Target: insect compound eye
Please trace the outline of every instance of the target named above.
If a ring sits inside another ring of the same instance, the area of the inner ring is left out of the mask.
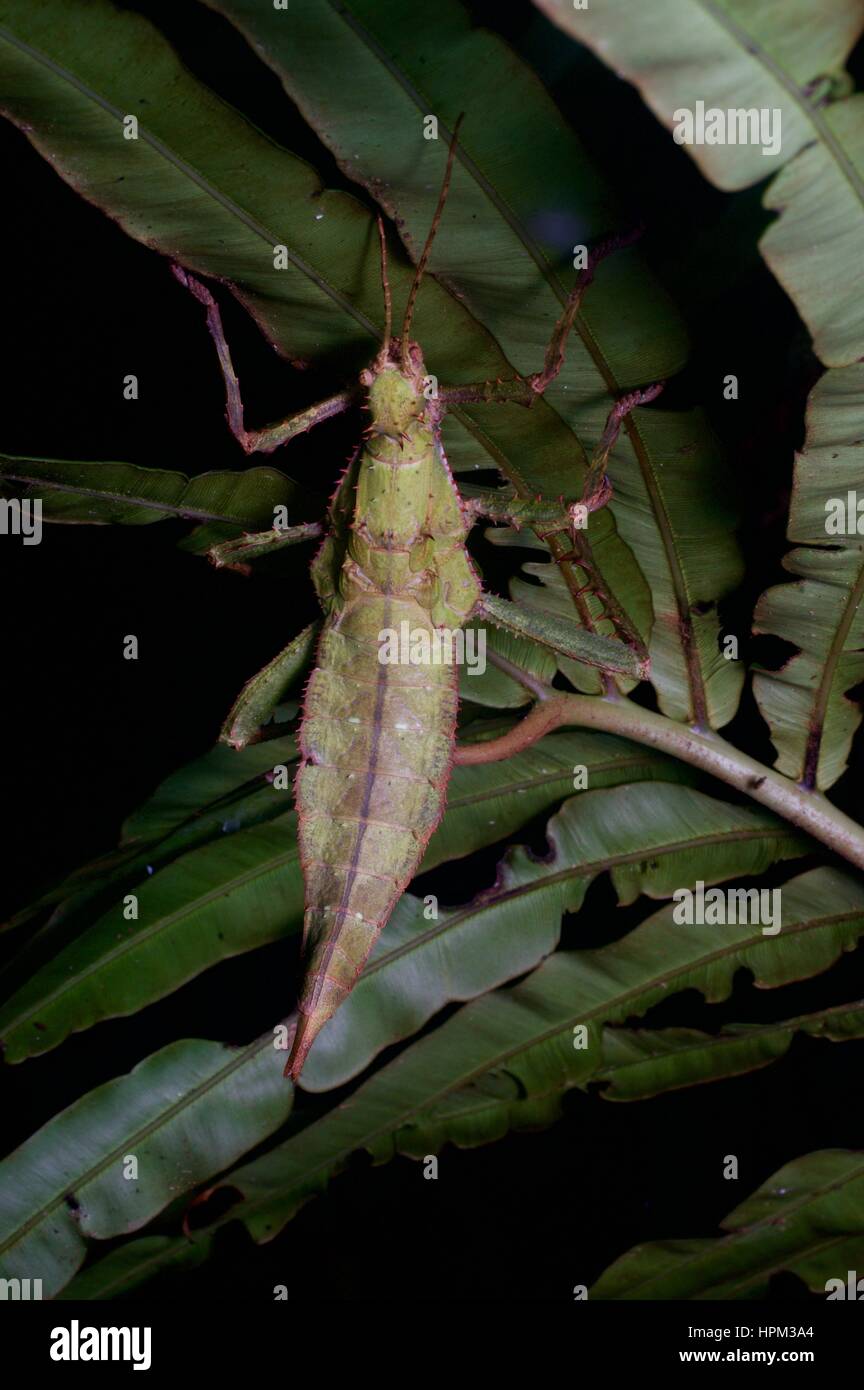
[[[412,364],[418,370],[423,364],[423,360],[422,349],[418,343],[412,343],[410,346],[410,353]]]

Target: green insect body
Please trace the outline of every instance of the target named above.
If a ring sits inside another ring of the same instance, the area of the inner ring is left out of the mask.
[[[326,539],[312,572],[327,615],[307,693],[300,737],[302,760],[296,783],[300,851],[306,890],[304,933],[307,969],[288,1074],[298,1076],[315,1035],[349,993],[393,907],[421,861],[427,841],[441,818],[452,759],[458,701],[456,666],[444,663],[398,664],[382,660],[384,634],[407,626],[411,633],[461,627],[477,607],[482,587],[464,546],[470,524],[440,446],[437,404],[423,397],[424,366],[419,348],[411,343],[408,373],[399,365],[397,349],[365,374],[372,420],[358,466],[348,468],[333,509],[334,534]],[[339,524],[341,498],[356,485],[356,501],[351,525]]]
[[[601,580],[584,530],[585,518],[608,501],[607,460],[623,419],[634,406],[654,399],[659,385],[632,393],[615,404],[589,466],[578,504],[527,498],[506,488],[462,501],[441,447],[440,424],[445,408],[470,401],[531,403],[554,380],[563,362],[566,339],[597,262],[613,245],[600,248],[570,294],[550,340],[542,370],[530,377],[449,388],[430,396],[421,348],[409,338],[413,307],[447,194],[456,146],[455,131],[438,206],[414,277],[398,342],[391,339],[391,308],[383,224],[379,220],[386,327],[381,351],[359,380],[371,416],[364,443],[345,471],[330,506],[328,531],[312,565],[312,577],[325,616],[300,727],[301,762],[296,781],[300,853],[305,885],[304,946],[307,967],[286,1074],[296,1081],[317,1035],[349,994],[398,898],[420,865],[426,845],[442,815],[453,756],[458,699],[456,665],[448,658],[393,657],[387,638],[396,632],[427,639],[430,654],[443,629],[456,634],[473,615],[602,670],[638,679],[649,672],[641,637]],[[553,556],[586,580],[564,574],[577,594],[588,588],[600,601],[615,637],[483,593],[465,543],[477,517],[532,527],[537,535],[554,537]],[[247,453],[269,451],[354,403],[357,392],[344,391],[279,423],[253,432],[245,428],[240,393],[216,303],[206,287],[175,265],[174,274],[204,306],[225,381],[229,425]],[[223,726],[222,740],[240,749],[250,741],[303,667],[315,633],[310,626],[245,686]],[[247,560],[322,533],[316,522],[231,540],[213,547],[209,555],[216,565],[248,571]],[[570,535],[571,551],[559,541],[562,531]]]

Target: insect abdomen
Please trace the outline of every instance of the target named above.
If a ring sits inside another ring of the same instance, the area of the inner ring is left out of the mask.
[[[413,598],[369,592],[352,598],[326,623],[308,690],[300,738],[303,758],[297,780],[300,850],[306,888],[304,932],[307,972],[299,1008],[301,1014],[286,1074],[297,1077],[316,1034],[349,993],[393,907],[419,865],[427,841],[441,818],[452,756],[457,704],[457,674],[454,665],[382,662],[381,632],[433,630],[428,610]]]

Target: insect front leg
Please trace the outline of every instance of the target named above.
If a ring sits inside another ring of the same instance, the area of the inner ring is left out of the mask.
[[[223,327],[219,307],[208,288],[176,263],[171,269],[176,279],[206,308],[208,328],[214,341],[226,390],[226,416],[230,429],[247,454],[258,452],[270,453],[295,436],[340,413],[349,407],[355,399],[355,391],[343,391],[273,424],[257,430],[248,430],[245,426],[239,384],[233,365]]]
[[[567,339],[578,314],[584,294],[593,280],[597,266],[609,254],[630,244],[636,239],[638,232],[610,239],[598,245],[589,255],[587,266],[580,271],[575,285],[567,297],[561,314],[553,330],[540,371],[526,376],[522,375],[503,381],[498,380],[443,388],[440,397],[445,407],[463,404],[493,402],[502,403],[511,402],[530,407],[537,395],[542,395],[558,375],[564,362]]]
[[[542,540],[565,529],[570,532],[575,549],[576,541],[574,533],[586,527],[588,515],[604,506],[611,499],[612,489],[607,472],[609,456],[617,440],[623,419],[635,408],[653,401],[662,391],[662,383],[656,383],[648,387],[628,393],[614,405],[608,416],[602,436],[591,457],[580,499],[572,501],[522,498],[511,488],[479,493],[466,499],[465,506],[471,515],[509,524],[519,529],[522,525],[530,525]]]

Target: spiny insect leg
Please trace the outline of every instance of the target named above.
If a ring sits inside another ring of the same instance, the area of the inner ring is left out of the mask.
[[[647,676],[646,654],[615,638],[592,632],[554,614],[528,608],[497,596],[484,594],[478,606],[477,614],[515,636],[528,638],[566,657],[600,669],[638,678]]]
[[[655,383],[624,395],[611,409],[601,438],[591,457],[580,500],[574,501],[519,497],[511,487],[479,493],[465,499],[465,509],[472,517],[481,517],[515,526],[530,525],[535,529],[539,538],[544,540],[562,530],[571,532],[584,528],[586,514],[597,510],[607,503],[613,492],[606,473],[609,456],[617,440],[623,420],[634,408],[654,400],[662,390],[662,383]]]
[[[617,440],[623,420],[635,407],[647,404],[657,398],[663,389],[663,383],[658,382],[629,393],[618,400],[609,413],[602,436],[592,455],[582,494],[581,505],[591,512],[608,503],[612,490],[607,475],[608,458]]]
[[[247,561],[307,540],[320,538],[323,534],[323,525],[318,522],[310,522],[284,528],[273,528],[263,532],[245,534],[237,538],[211,546],[207,553],[209,561],[217,568],[228,568],[247,574],[251,571]]]
[[[613,493],[607,474],[608,458],[619,436],[622,420],[636,407],[654,400],[663,388],[660,382],[624,395],[610,410],[601,439],[591,457],[580,501],[567,503],[562,497],[556,501],[518,497],[511,489],[482,493],[466,500],[466,509],[470,514],[516,525],[530,525],[542,541],[567,530],[572,548],[563,552],[559,542],[551,543],[556,564],[575,565],[584,571],[587,581],[576,588],[570,586],[575,601],[588,592],[595,594],[618,635],[632,651],[641,676],[648,671],[648,655],[641,637],[627,614],[604,582],[595,561],[585,529],[588,514],[604,506]],[[550,646],[547,635],[524,627],[523,634]],[[615,669],[610,661],[606,670]],[[508,625],[500,615],[498,621]]]
[[[598,265],[609,255],[632,244],[641,234],[641,227],[626,234],[611,237],[600,243],[589,252],[586,266],[579,272],[574,288],[570,291],[561,314],[554,328],[546,353],[542,370],[527,379],[533,391],[541,395],[558,375],[564,362],[567,340],[580,308],[585,293],[592,282]]]
[[[504,381],[496,380],[442,388],[439,392],[439,396],[445,407],[449,408],[463,404],[482,403],[503,403],[510,402],[527,407],[532,404],[536,394],[527,378],[518,377]]]
[[[355,400],[355,392],[344,390],[278,422],[254,431],[245,432],[245,438],[239,438],[246,453],[260,452],[269,453],[299,434],[346,410]]]
[[[171,269],[175,277],[207,310],[207,325],[215,344],[226,391],[226,416],[230,429],[247,454],[258,452],[269,453],[298,434],[307,431],[317,424],[342,412],[352,404],[355,398],[354,391],[340,392],[280,421],[257,430],[247,430],[244,423],[243,408],[238,379],[236,375],[224,331],[219,308],[209,289],[176,263]]]
[[[260,671],[247,682],[238,696],[220,732],[219,741],[239,750],[258,739],[262,727],[270,719],[288,691],[311,659],[320,624],[314,621]]]

